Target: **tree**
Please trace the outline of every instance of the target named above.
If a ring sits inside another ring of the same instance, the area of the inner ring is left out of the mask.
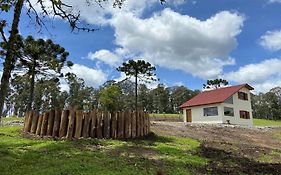
[[[54,81],[59,81],[58,77],[62,77],[61,71],[66,62],[68,67],[70,67],[74,64],[70,61],[65,62],[69,54],[64,48],[48,39],[48,40],[39,39],[35,40],[32,36],[28,36],[27,38],[23,40],[23,47],[20,49],[21,51],[18,61],[16,63],[16,70],[27,73],[29,77],[30,87],[27,109],[27,111],[31,111],[34,97],[35,77],[42,77],[46,79],[51,79]]]
[[[139,79],[146,82],[157,81],[157,80],[155,77],[155,75],[157,74],[153,73],[156,69],[155,67],[150,64],[150,63],[143,60],[139,60],[135,61],[134,60],[130,60],[127,62],[123,63],[123,65],[117,68],[118,71],[123,72],[124,72],[127,77],[134,77],[135,79],[135,109],[137,112],[138,108],[138,79]]]
[[[119,103],[120,103],[121,91],[120,87],[119,86],[115,84],[112,84],[104,88],[100,91],[99,100],[102,108],[111,112],[115,111],[120,110]]]
[[[7,40],[4,30],[6,26],[6,20],[0,20],[0,32],[2,39],[7,45],[7,51],[4,57],[5,60],[3,66],[3,73],[1,78],[0,91],[0,122],[2,117],[3,108],[5,100],[9,86],[10,77],[16,61],[15,53],[15,49],[16,43],[15,45],[16,37],[19,32],[18,28],[22,9],[25,2],[28,6],[27,15],[31,18],[35,15],[35,21],[41,28],[42,26],[46,27],[46,26],[43,20],[46,16],[50,16],[59,17],[64,20],[68,22],[70,26],[72,31],[76,29],[76,30],[81,31],[79,30],[88,31],[94,31],[97,29],[90,28],[83,26],[81,26],[82,22],[80,22],[80,13],[73,14],[73,8],[70,4],[66,4],[61,0],[50,0],[48,1],[51,5],[51,12],[48,11],[48,7],[43,3],[47,2],[44,0],[38,0],[37,3],[40,7],[43,13],[39,13],[33,6],[30,0],[14,0],[8,1],[9,0],[4,0],[0,2],[0,10],[3,12],[7,12],[11,9],[14,9],[13,18],[11,28],[9,31],[10,34]],[[113,6],[121,8],[124,0],[114,0]],[[96,2],[100,3],[107,0],[100,0]],[[90,4],[88,0],[86,0],[86,3]],[[13,6],[15,8],[10,8]],[[33,13],[33,15],[30,14]]]
[[[203,89],[208,89],[212,88],[217,89],[221,87],[221,86],[225,86],[228,85],[228,81],[224,79],[216,79],[212,80],[207,80],[207,84],[203,84]]]

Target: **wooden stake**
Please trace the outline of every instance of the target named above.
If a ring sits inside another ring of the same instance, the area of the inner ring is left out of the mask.
[[[65,110],[62,112],[61,119],[59,133],[59,137],[62,138],[60,137],[65,137],[67,133],[68,121],[69,114],[69,110]]]
[[[75,126],[74,125],[76,116],[76,112],[74,110],[70,110],[69,117],[69,123],[68,125],[66,138],[68,139],[72,139],[74,135],[74,130]]]
[[[61,118],[61,115],[62,111],[60,110],[55,110],[55,113],[54,124],[52,136],[54,137],[58,137],[59,135],[59,130]]]
[[[54,122],[55,112],[53,109],[49,114],[48,120],[47,135],[48,136],[52,136]]]
[[[89,137],[89,133],[90,121],[90,113],[85,113],[84,116],[84,120],[82,135],[83,138],[88,138]]]
[[[82,131],[83,119],[83,112],[79,110],[79,111],[76,112],[76,124],[74,137],[78,139],[79,137],[80,139]]]
[[[47,128],[48,124],[49,112],[47,112],[43,114],[43,118],[41,130],[40,135],[43,136],[47,135]]]

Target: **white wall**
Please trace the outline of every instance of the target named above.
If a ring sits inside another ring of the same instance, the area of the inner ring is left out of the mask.
[[[212,104],[214,105],[209,105],[197,106],[188,108],[184,108],[183,110],[183,114],[184,122],[186,122],[186,111],[187,109],[191,109],[192,121],[192,123],[222,123],[223,119],[223,111],[222,104]],[[218,116],[204,116],[204,113],[203,108],[207,108],[208,107],[218,107]]]
[[[238,97],[238,92],[233,95],[233,104],[229,104],[225,103],[222,104],[222,107],[229,107],[234,108],[234,117],[230,116],[224,116],[223,114],[223,122],[226,122],[226,120],[229,120],[231,124],[235,124],[246,125],[252,126],[253,124],[252,112],[251,103],[251,96],[250,91],[246,88],[245,87],[241,89],[240,92],[244,92],[248,94],[248,100],[240,100]],[[250,119],[244,119],[240,118],[240,110],[248,111],[250,114]]]

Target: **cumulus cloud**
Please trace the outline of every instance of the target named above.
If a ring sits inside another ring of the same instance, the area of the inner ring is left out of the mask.
[[[270,31],[266,32],[266,34],[262,36],[261,37],[260,41],[260,45],[264,47],[266,49],[273,51],[277,51],[281,49],[281,30],[277,31]]]
[[[77,75],[77,77],[82,78],[85,80],[85,84],[88,86],[97,87],[101,85],[107,80],[107,76],[102,70],[90,68],[83,65],[78,64],[74,64],[71,68],[64,68],[63,72],[65,73],[69,72],[73,73]]]
[[[92,60],[99,60],[107,64],[112,67],[118,65],[122,60],[122,58],[118,55],[116,53],[110,52],[112,51],[102,49],[102,50],[97,51],[93,53],[93,52],[88,53],[88,58]]]
[[[280,71],[281,65],[281,59],[275,59],[277,58],[272,59],[268,59],[256,64],[251,64],[241,67],[236,71],[230,72],[224,75],[225,79],[240,83],[248,83],[255,87],[256,92],[266,92],[270,90],[272,88],[277,86],[281,86],[281,75]]]
[[[218,76],[222,72],[223,66],[235,64],[235,60],[228,55],[237,45],[236,36],[241,32],[241,28],[243,25],[244,17],[236,13],[233,13],[226,11],[221,12],[204,21],[186,15],[182,15],[169,9],[166,9],[161,12],[156,14],[150,18],[144,19],[139,18],[132,13],[128,13],[114,16],[110,23],[115,29],[116,44],[121,48],[128,50],[132,53],[135,53],[154,64],[171,69],[178,69],[202,78],[209,78]]]

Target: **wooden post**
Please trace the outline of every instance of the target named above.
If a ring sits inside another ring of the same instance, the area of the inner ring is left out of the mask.
[[[65,137],[67,133],[68,120],[69,114],[69,110],[65,110],[62,112],[61,119],[59,133],[59,137],[62,138],[60,137]]]
[[[148,134],[147,130],[148,132],[148,120],[147,116],[148,118],[147,113],[145,113],[144,116],[144,135],[147,135]]]
[[[33,113],[32,117],[33,115],[32,119],[31,132],[33,134],[35,134],[37,127],[38,119],[39,115],[37,113],[36,114],[34,110],[33,112]]]
[[[74,135],[74,130],[75,126],[74,125],[76,116],[76,112],[74,110],[70,110],[69,115],[69,121],[67,131],[66,138],[68,139],[72,139]]]
[[[24,130],[23,128],[24,132],[25,132],[27,126],[27,122],[29,117],[29,112],[27,112],[25,113],[24,122],[24,128],[23,126]]]
[[[147,123],[148,121],[147,130],[147,134],[150,133],[150,127],[151,123],[150,122],[150,117],[148,113],[147,116]]]
[[[89,133],[90,121],[90,113],[85,113],[84,118],[84,120],[82,135],[83,138],[88,138],[89,137]]]
[[[140,137],[140,113],[139,110],[136,114],[136,137]]]
[[[40,134],[41,136],[45,136],[47,133],[48,120],[49,116],[49,112],[45,112],[43,115],[42,125]]]
[[[111,138],[116,139],[117,137],[117,113],[116,112],[112,112],[111,115],[111,128],[110,126],[111,130]]]
[[[136,137],[136,118],[137,112],[133,112],[132,115],[132,117],[131,124],[132,122],[131,126],[131,130],[132,134],[131,134],[133,139],[134,138]]]
[[[60,110],[55,110],[55,114],[54,123],[52,135],[54,137],[58,137],[59,133],[60,122],[61,120],[61,115],[62,111]]]
[[[103,125],[104,123],[103,128],[104,138],[109,138],[110,136],[110,117],[108,112],[106,111],[104,111],[103,120]]]
[[[24,132],[30,132],[32,123],[32,117],[33,113],[31,111],[29,112],[28,113],[26,117],[26,120],[25,125]]]
[[[80,110],[76,112],[76,124],[74,137],[78,139],[79,138],[81,137],[83,121],[83,111],[80,111]]]
[[[42,124],[43,119],[43,115],[40,115],[38,119],[38,122],[36,130],[36,135],[40,135]]]
[[[27,123],[27,128],[26,132],[30,132],[31,130],[32,123],[32,119],[34,114],[32,111],[30,111]]]
[[[118,124],[117,131],[118,135],[117,133],[117,138],[122,139],[120,138],[124,138],[124,119],[123,112],[118,112],[117,120]]]
[[[144,121],[144,114],[141,110],[140,115],[140,126],[139,124],[140,128],[140,137],[144,136],[143,135]]]
[[[97,112],[97,122],[96,127],[97,125],[96,130],[96,134],[97,138],[103,138],[102,123],[102,113],[99,109]]]
[[[96,124],[97,116],[97,112],[95,109],[91,111],[90,115],[91,121],[90,136],[91,138],[95,138],[96,136]]]
[[[48,120],[47,135],[48,136],[52,136],[54,122],[55,112],[53,109],[49,114]]]
[[[131,119],[130,112],[126,111],[124,114],[124,138],[130,138],[131,137],[130,134],[131,122],[130,117]]]

